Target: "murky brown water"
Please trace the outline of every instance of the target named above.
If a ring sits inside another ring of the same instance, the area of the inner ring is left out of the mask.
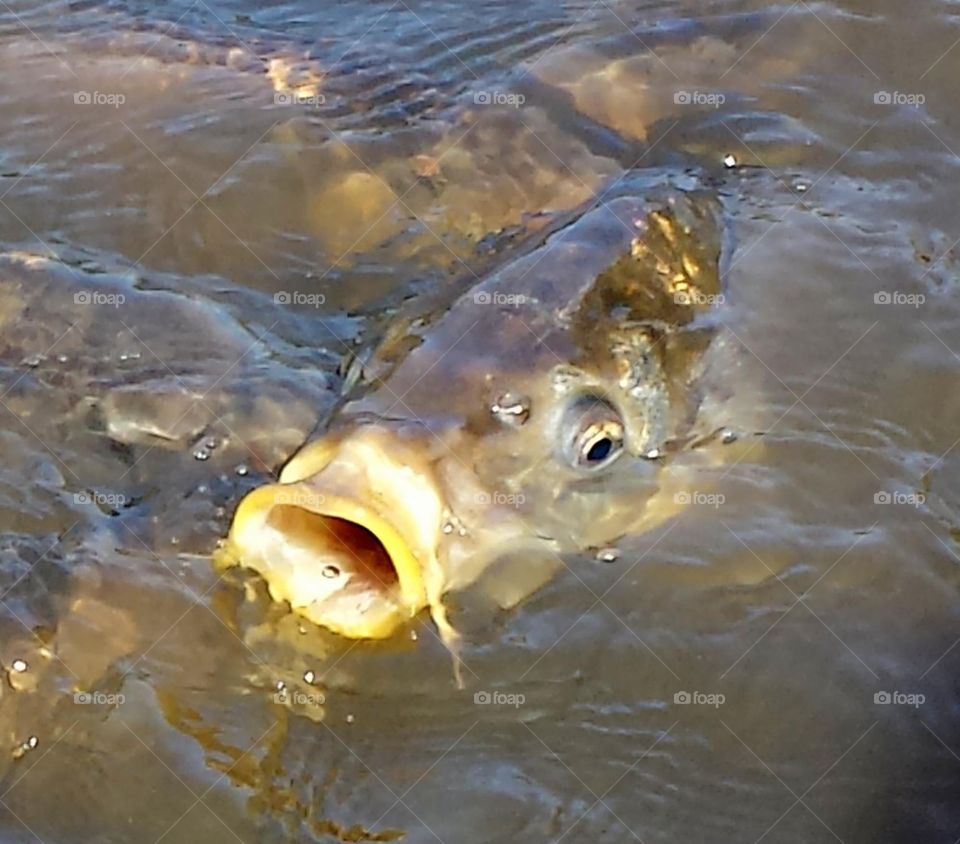
[[[956,203],[960,126],[955,115],[960,25],[953,2],[450,3],[196,4],[0,3],[0,337],[0,660],[7,674],[0,696],[0,840],[13,842],[278,841],[543,842],[957,842],[960,790],[957,427],[960,354]],[[692,494],[686,511],[649,535],[624,537],[613,563],[573,554],[564,573],[513,612],[492,614],[481,600],[461,602],[468,691],[455,690],[448,656],[425,618],[390,643],[347,643],[267,604],[254,578],[216,576],[208,557],[242,493],[271,475],[326,417],[337,401],[339,359],[379,337],[401,299],[470,282],[516,244],[631,167],[699,168],[725,202],[731,246],[724,322],[744,351],[730,388],[750,381],[760,437],[746,431],[734,458]]]

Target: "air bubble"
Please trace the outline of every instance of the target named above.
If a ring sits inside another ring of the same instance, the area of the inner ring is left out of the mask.
[[[736,157],[732,154],[728,154],[724,156],[723,161],[724,166],[729,169],[732,169],[738,166],[738,161]]]
[[[31,735],[23,742],[14,748],[12,754],[15,759],[19,759],[37,748],[39,744],[39,738],[35,735]]]
[[[615,547],[607,547],[599,550],[596,555],[596,560],[605,563],[613,563],[619,558],[621,551]]]
[[[200,461],[204,461],[208,460],[210,456],[210,452],[203,448],[200,448],[195,451],[193,455],[196,460]]]
[[[722,444],[730,444],[737,441],[739,437],[737,433],[729,429],[725,429],[722,433]]]
[[[239,464],[235,470],[237,475],[241,476],[245,476],[249,473],[249,468],[244,464]]]
[[[309,684],[313,684],[316,678],[315,672],[311,670],[307,670],[302,677],[304,681]]]
[[[26,661],[18,658],[13,660],[12,665],[12,669],[14,672],[21,673],[28,671],[28,665]]]
[[[333,565],[326,565],[322,570],[322,575],[326,578],[332,579],[336,578],[340,576],[340,569]]]

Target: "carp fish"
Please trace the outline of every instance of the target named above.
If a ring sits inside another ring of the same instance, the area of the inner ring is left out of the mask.
[[[724,426],[721,400],[711,385],[727,344],[716,316],[721,293],[722,206],[714,194],[689,178],[640,171],[631,174],[466,288],[460,287],[440,314],[410,320],[353,370],[348,389],[325,434],[303,446],[284,467],[277,482],[253,490],[239,503],[224,550],[225,563],[257,570],[273,596],[312,622],[350,638],[386,638],[425,609],[455,656],[459,638],[445,607],[445,596],[477,583],[487,571],[506,563],[520,589],[499,595],[500,605],[511,606],[540,586],[545,578],[520,576],[536,559],[599,546],[628,532],[646,531],[679,512],[683,472],[696,466]]]

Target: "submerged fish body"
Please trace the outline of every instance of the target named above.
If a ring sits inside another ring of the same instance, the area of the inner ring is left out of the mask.
[[[117,197],[120,208],[137,196],[159,233],[172,230],[159,244],[142,227],[119,219],[109,240],[88,224],[82,203],[70,206],[66,238],[123,254],[149,254],[153,265],[188,274],[212,272],[262,289],[297,280],[314,293],[308,264],[334,280],[346,266],[357,270],[363,292],[350,305],[395,289],[397,266],[416,266],[417,276],[448,277],[465,262],[478,274],[489,245],[526,236],[586,202],[626,168],[666,160],[664,153],[685,152],[698,128],[710,131],[714,109],[676,103],[722,75],[724,90],[752,97],[762,83],[785,73],[754,73],[738,58],[767,26],[758,19],[759,32],[699,27],[654,35],[655,50],[641,50],[635,36],[591,26],[568,42],[563,12],[545,28],[540,45],[498,34],[509,53],[491,56],[482,73],[473,65],[447,61],[444,70],[423,63],[437,48],[436,37],[417,23],[415,43],[399,45],[387,28],[356,38],[295,28],[290,33],[220,25],[202,14],[151,26],[120,4],[87,4],[88,12],[73,10],[49,38],[0,44],[0,69],[45,80],[71,68],[75,102],[65,96],[62,126],[84,162],[97,156],[129,162],[115,174],[75,186],[74,196],[97,190]],[[203,235],[192,239],[176,223],[192,190],[216,213],[189,218]],[[490,36],[487,25],[473,19],[462,22],[483,42]],[[659,143],[667,121],[685,120],[668,144]],[[237,237],[264,261],[252,263],[234,248]],[[170,166],[148,181],[139,170],[152,170],[157,158]],[[509,17],[525,29],[531,22],[511,10]],[[103,133],[108,118],[120,131]]]
[[[707,36],[640,57],[631,38],[560,46],[548,61],[525,64],[495,97],[475,83],[395,87],[410,71],[401,59],[341,68],[332,45],[222,43],[178,31],[129,66],[131,81],[179,96],[192,85],[214,101],[225,90],[276,109],[309,105],[317,123],[288,110],[264,134],[290,154],[277,159],[282,174],[298,176],[301,159],[310,178],[264,180],[265,199],[242,202],[270,210],[271,228],[313,231],[332,267],[351,254],[376,255],[383,263],[441,252],[437,267],[470,260],[483,274],[443,306],[391,329],[381,348],[354,364],[346,380],[351,386],[328,432],[292,458],[276,482],[251,492],[237,508],[223,560],[260,571],[273,596],[319,624],[350,637],[385,637],[426,608],[450,642],[456,638],[444,612],[443,595],[472,585],[505,564],[510,577],[494,578],[491,588],[500,604],[514,604],[538,586],[566,550],[593,547],[662,522],[678,511],[679,469],[695,463],[691,446],[723,426],[710,376],[722,334],[710,317],[721,295],[719,261],[723,237],[719,203],[695,176],[656,169],[623,173],[647,147],[647,131],[676,106],[676,65],[691,84],[737,59],[732,47]],[[78,67],[92,85],[122,57],[139,54],[145,35],[136,31],[108,39],[105,60],[82,49]],[[400,131],[384,144],[381,87],[388,95],[407,90]],[[502,247],[507,257],[491,268],[484,263]],[[751,89],[739,68],[730,79]],[[230,229],[243,238],[245,219]],[[307,225],[292,209],[305,208]]]
[[[510,581],[528,583],[502,603],[512,603],[541,584],[543,577],[521,575],[564,551],[601,545],[626,532],[650,528],[678,511],[671,472],[699,451],[691,446],[724,425],[705,398],[715,349],[723,345],[713,313],[722,296],[719,270],[722,241],[721,205],[690,179],[639,173],[627,177],[592,204],[467,289],[437,316],[413,321],[374,354],[325,435],[305,446],[285,467],[277,483],[253,491],[237,508],[226,559],[260,571],[272,594],[314,622],[351,637],[385,637],[422,610],[429,609],[449,644],[457,639],[444,611],[444,594],[466,588],[506,559],[512,568]]]

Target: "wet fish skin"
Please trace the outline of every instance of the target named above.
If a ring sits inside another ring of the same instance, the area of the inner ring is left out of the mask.
[[[521,510],[537,527],[559,521],[547,513],[562,500],[564,488],[583,478],[557,457],[559,416],[575,395],[602,395],[618,407],[627,422],[627,450],[634,461],[653,451],[663,451],[669,441],[682,435],[690,420],[691,386],[713,329],[694,323],[707,309],[702,303],[719,295],[720,207],[710,193],[655,190],[654,196],[629,194],[635,182],[624,185],[574,222],[551,235],[539,248],[495,272],[460,298],[439,321],[420,330],[420,342],[377,388],[343,406],[333,428],[336,433],[371,421],[410,430],[423,429],[440,466],[468,467],[484,489],[523,495]],[[530,416],[522,426],[502,425],[490,410],[503,396],[526,396]],[[461,580],[454,571],[446,573],[452,584]],[[551,533],[562,535],[557,523]]]
[[[428,606],[449,644],[457,638],[444,610],[444,594],[469,587],[502,559],[548,557],[603,541],[640,526],[645,529],[677,512],[676,505],[663,506],[665,456],[697,431],[720,423],[699,418],[699,386],[717,330],[708,317],[721,295],[722,206],[694,180],[651,172],[629,176],[524,252],[464,290],[443,312],[414,322],[364,365],[367,377],[337,412],[328,433],[303,449],[287,466],[277,484],[240,506],[232,535],[235,561],[261,571],[274,595],[318,623],[352,636],[386,636],[406,619]],[[310,588],[317,553],[290,553],[304,537],[284,535],[275,507],[289,505],[295,493],[317,517],[311,542],[325,548],[322,558],[339,557],[338,571],[356,590],[358,573],[354,552],[322,540],[329,519],[347,519],[369,529],[395,564],[398,580],[367,577],[356,603],[333,602],[329,583]],[[571,460],[570,442],[579,442],[599,413],[601,428],[619,432],[601,447],[604,457],[596,470]],[[541,582],[527,577],[530,592]]]

